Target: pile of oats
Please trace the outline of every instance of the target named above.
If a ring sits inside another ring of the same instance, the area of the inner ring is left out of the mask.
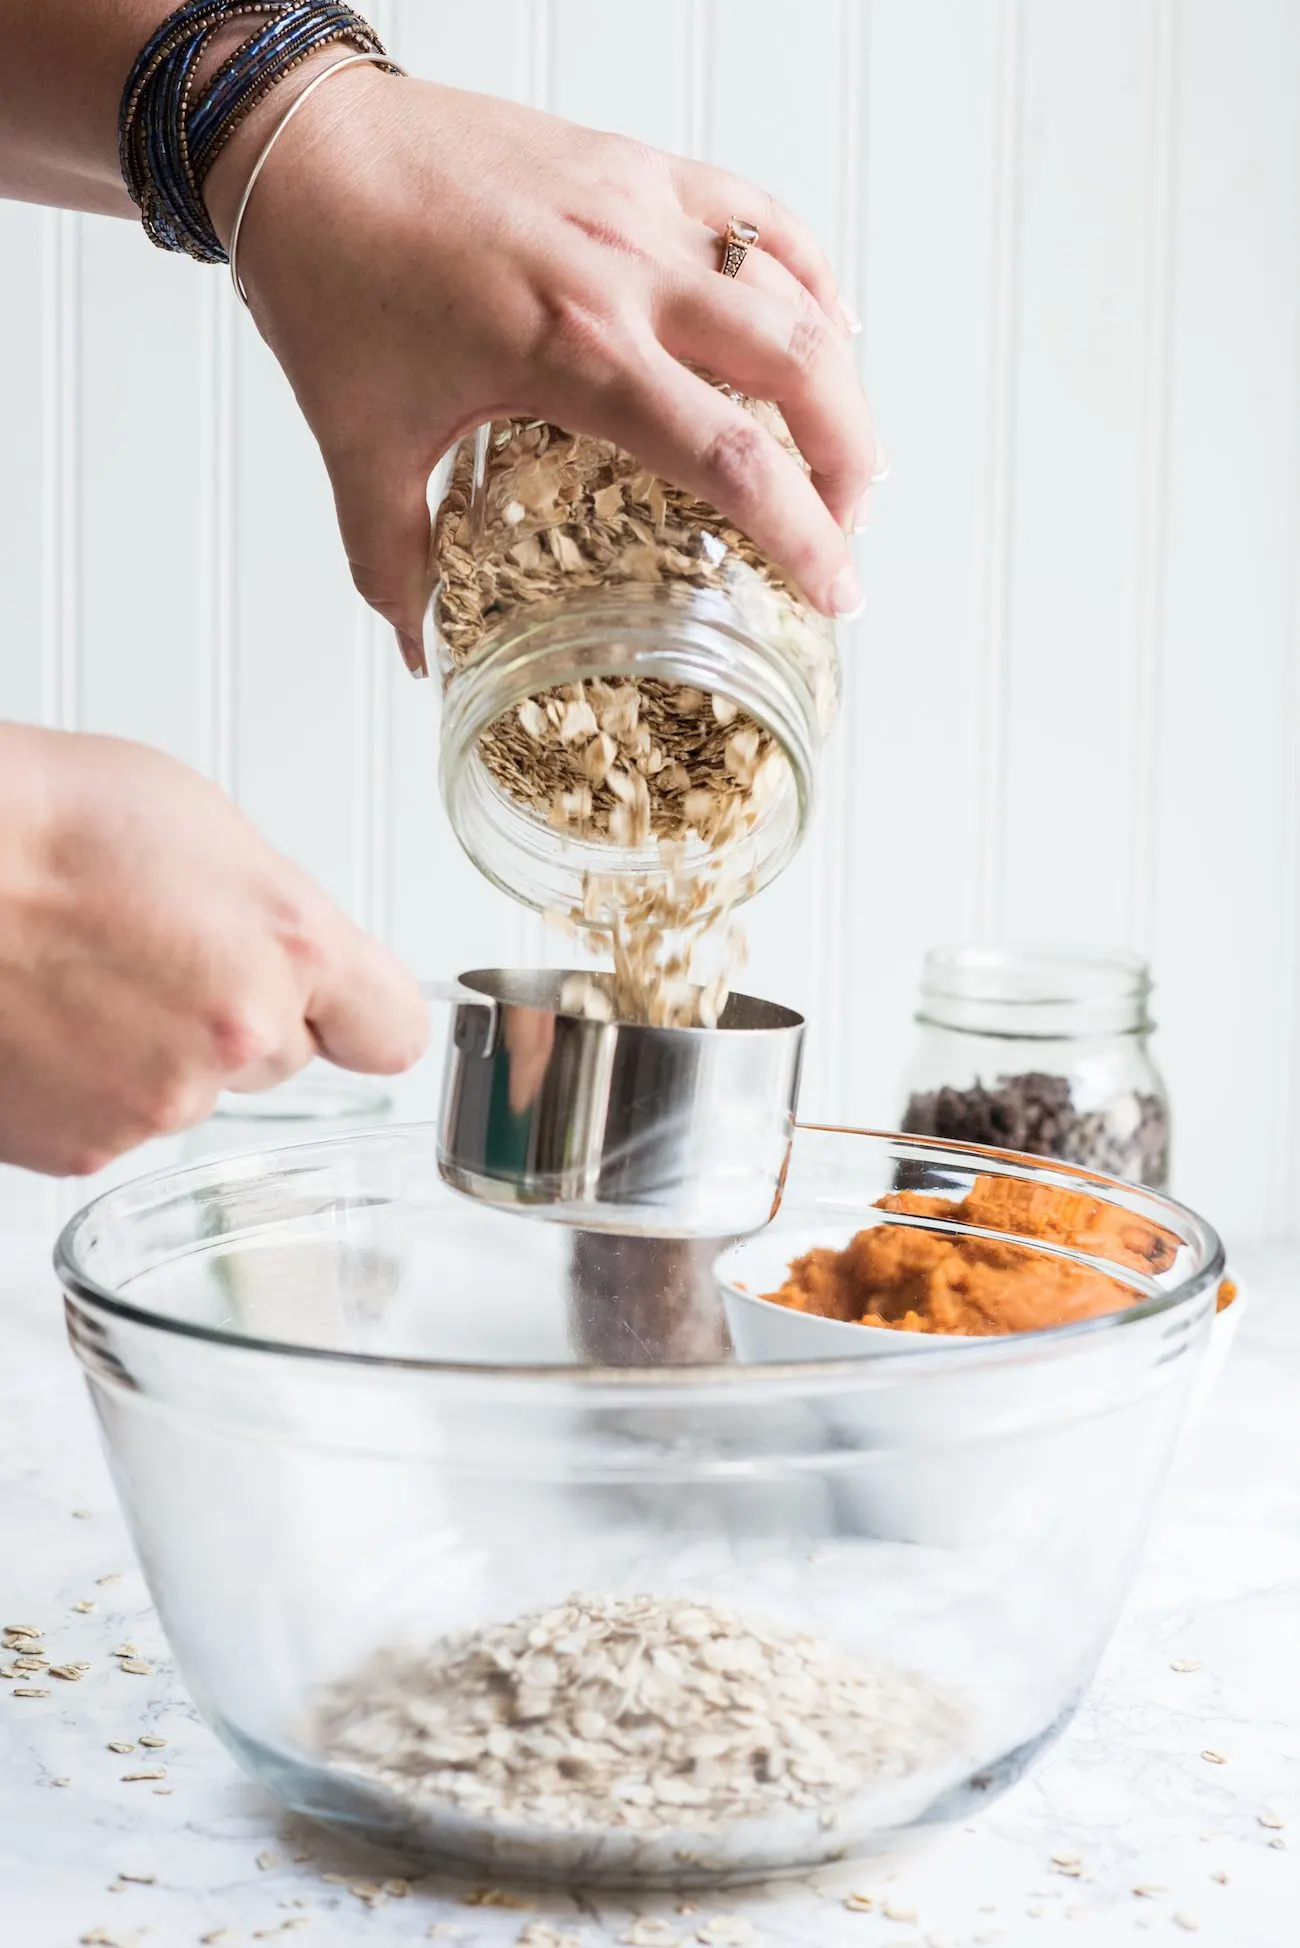
[[[708,1024],[717,1011],[697,980],[688,996],[693,949],[749,888],[719,865],[757,827],[788,779],[788,762],[772,737],[726,694],[650,678],[595,677],[530,697],[490,727],[479,744],[482,762],[497,786],[563,833],[636,855],[636,872],[589,876],[582,910],[567,918],[606,937],[616,957],[614,996],[620,1017],[672,1025]],[[434,529],[435,616],[450,674],[475,660],[485,643],[562,599],[566,605],[621,585],[669,591],[779,647],[803,671],[825,730],[838,703],[834,632],[741,532],[692,495],[671,487],[608,441],[564,432],[546,422],[494,423],[477,450],[463,442]],[[776,408],[745,401],[791,451],[796,451]]]
[[[836,1649],[809,1633],[745,1621],[727,1609],[683,1598],[574,1596],[560,1607],[438,1641],[425,1652],[383,1652],[320,1699],[309,1740],[322,1757],[426,1814],[444,1807],[488,1827],[523,1827],[559,1835],[600,1834],[612,1829],[718,1831],[738,1823],[812,1811],[827,1820],[869,1789],[950,1761],[968,1728],[964,1708],[922,1677]]]

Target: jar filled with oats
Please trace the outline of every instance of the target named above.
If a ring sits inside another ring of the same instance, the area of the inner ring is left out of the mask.
[[[483,427],[460,442],[439,468],[434,494],[432,633],[444,690],[440,786],[452,824],[469,857],[500,888],[613,949],[618,983],[644,988],[649,969],[625,966],[629,955],[667,955],[680,992],[662,1019],[680,1020],[693,948],[731,907],[769,883],[791,858],[812,814],[819,751],[837,710],[840,676],[834,628],[748,539],[708,504],[670,486],[612,443],[536,421],[506,420]],[[776,408],[744,402],[793,451]]]

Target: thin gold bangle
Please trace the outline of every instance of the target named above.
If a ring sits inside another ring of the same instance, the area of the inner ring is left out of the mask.
[[[230,274],[235,291],[246,308],[250,308],[248,296],[238,272],[237,255],[240,233],[248,205],[261,172],[276,143],[293,118],[318,88],[334,75],[347,68],[363,64],[382,66],[390,72],[401,75],[406,73],[386,55],[377,53],[356,53],[334,62],[314,77],[290,105],[268,137],[252,169],[237,210],[232,228],[228,251]]]

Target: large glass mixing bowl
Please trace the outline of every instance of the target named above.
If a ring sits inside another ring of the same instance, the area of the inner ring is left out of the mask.
[[[1135,1303],[1113,1315],[1014,1338],[891,1348],[888,1356],[771,1364],[590,1365],[591,1306],[650,1318],[671,1246],[584,1241],[546,1223],[478,1206],[440,1183],[433,1130],[397,1127],[206,1163],[111,1190],[69,1223],[56,1251],[72,1342],[86,1370],[120,1496],[168,1638],[195,1702],[242,1762],[299,1811],[477,1871],[578,1883],[702,1884],[803,1869],[890,1843],[903,1829],[962,1818],[1016,1779],[1068,1721],[1098,1661],[1127,1588],[1212,1319],[1222,1251],[1208,1226],[1167,1199],[1043,1163],[914,1139],[802,1129],[765,1255],[847,1235],[898,1180],[959,1198],[980,1172],[1031,1181],[1047,1199],[1099,1198],[1165,1228],[1177,1252],[1160,1278],[1125,1272]],[[691,1303],[722,1305],[710,1272]]]

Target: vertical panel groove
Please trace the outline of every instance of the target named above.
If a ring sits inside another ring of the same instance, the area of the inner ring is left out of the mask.
[[[528,95],[529,105],[548,110],[553,99],[554,45],[554,20],[552,0],[531,0],[527,12],[530,27]]]
[[[711,110],[713,25],[710,0],[690,0],[687,20],[685,94],[686,105],[686,144],[689,155],[701,159],[711,159]]]
[[[817,923],[822,990],[820,1040],[829,1113],[846,1118],[853,1114],[852,1089],[845,1086],[845,1077],[860,1074],[857,1046],[858,1011],[852,1006],[856,982],[856,941],[845,937],[858,891],[851,834],[868,829],[858,793],[863,770],[852,763],[850,753],[867,747],[858,727],[855,705],[863,696],[864,673],[859,653],[862,625],[841,630],[842,648],[854,662],[853,676],[846,677],[844,710],[820,816],[826,836],[823,872],[818,876]],[[836,24],[836,52],[840,67],[835,184],[838,190],[832,242],[835,270],[848,299],[864,318],[864,330],[853,346],[860,371],[869,343],[869,317],[864,300],[867,284],[863,227],[867,205],[866,146],[863,137],[865,86],[864,66],[870,52],[873,0],[839,0]]]
[[[1001,933],[1004,911],[1004,829],[1012,522],[1015,438],[1015,367],[1017,323],[1024,14],[1025,0],[1002,0],[996,109],[992,117],[991,198],[989,246],[990,280],[983,480],[976,526],[981,625],[975,711],[971,714],[974,742],[970,756],[975,852],[967,890],[971,929],[978,937],[993,938]]]
[[[82,719],[82,618],[81,553],[82,466],[80,358],[80,217],[58,210],[43,218],[43,304],[46,359],[43,377],[43,646],[43,721],[56,728],[77,729]]]
[[[354,659],[355,743],[352,777],[353,813],[353,916],[367,931],[387,940],[392,926],[389,897],[392,811],[391,667],[398,654],[392,629],[357,595]],[[371,0],[370,18],[383,43],[390,48],[395,44],[392,0]]]
[[[1134,658],[1134,742],[1136,830],[1131,851],[1128,923],[1129,942],[1149,952],[1154,933],[1156,882],[1155,862],[1159,817],[1159,720],[1162,677],[1174,258],[1172,236],[1176,173],[1177,8],[1174,0],[1157,0],[1152,23],[1148,147],[1146,282],[1143,328],[1142,369],[1143,408]]]
[[[1293,356],[1292,473],[1289,635],[1285,693],[1281,701],[1283,721],[1289,732],[1291,757],[1284,803],[1285,821],[1280,858],[1282,918],[1278,993],[1284,998],[1285,1012],[1279,1028],[1281,1093],[1274,1183],[1267,1187],[1269,1232],[1283,1239],[1296,1236],[1297,1193],[1300,1189],[1300,801],[1300,765],[1294,758],[1300,741],[1300,242],[1300,223],[1291,226],[1293,257]],[[1300,140],[1292,163],[1295,198],[1300,202]],[[1295,98],[1300,100],[1300,74],[1295,81]]]
[[[212,277],[205,291],[202,313],[201,372],[198,432],[200,451],[200,547],[197,634],[200,675],[200,761],[205,773],[232,794],[237,788],[234,737],[234,659],[232,645],[234,577],[234,467],[235,389],[234,335],[240,323],[224,278]]]
[[[550,111],[554,97],[555,27],[552,0],[529,0],[526,12],[528,31],[523,50],[527,64],[527,101],[533,108]],[[521,964],[544,965],[550,957],[547,925],[543,917],[521,906],[515,930]]]

